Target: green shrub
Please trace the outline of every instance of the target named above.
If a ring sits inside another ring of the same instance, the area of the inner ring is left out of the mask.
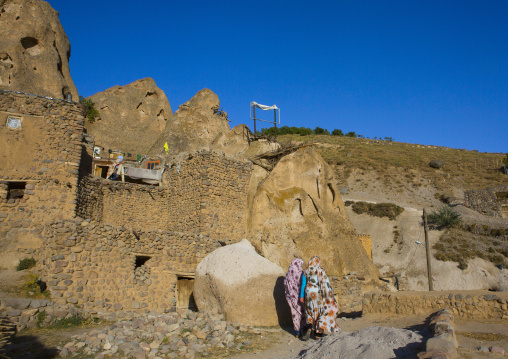
[[[383,217],[387,217],[391,220],[395,220],[397,216],[405,210],[403,208],[394,204],[388,203],[380,203],[378,204],[363,202],[360,201],[353,204],[353,211],[358,214],[362,214],[364,213],[368,214],[372,216]]]
[[[457,211],[452,208],[447,206],[443,206],[438,210],[431,213],[427,216],[427,220],[429,225],[439,228],[445,228],[453,226],[459,224],[461,221],[461,215]]]
[[[95,104],[92,100],[84,98],[80,95],[80,103],[84,105],[86,109],[86,113],[85,117],[88,118],[89,122],[92,123],[94,122],[96,118],[100,115],[99,111],[95,108]]]
[[[87,324],[92,324],[97,323],[98,319],[96,318],[86,318],[84,317],[80,314],[75,314],[70,317],[66,318],[63,318],[54,322],[50,327],[51,328],[66,328],[79,326]]]
[[[32,268],[33,267],[36,265],[36,261],[33,257],[31,258],[25,258],[19,261],[18,265],[16,269],[18,271],[19,271]]]
[[[43,323],[47,316],[47,313],[43,310],[44,311],[40,311],[37,315],[37,325],[39,328],[42,327]]]
[[[338,129],[335,129],[332,131],[332,135],[335,136],[344,136],[344,135],[342,131],[343,130]]]

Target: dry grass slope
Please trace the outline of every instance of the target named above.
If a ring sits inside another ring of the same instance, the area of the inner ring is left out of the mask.
[[[503,185],[508,185],[508,176],[502,173],[502,160],[506,155],[499,153],[483,153],[461,149],[376,140],[324,135],[311,135],[307,136],[291,135],[278,136],[279,142],[301,142],[307,144],[314,143],[318,151],[328,164],[332,165],[339,183],[344,183],[355,170],[375,172],[388,189],[396,189],[404,182],[415,188],[430,184],[443,194],[449,193],[451,188],[455,187],[465,191],[475,189],[486,188]],[[428,163],[432,160],[440,160],[446,164],[440,169],[431,168]]]

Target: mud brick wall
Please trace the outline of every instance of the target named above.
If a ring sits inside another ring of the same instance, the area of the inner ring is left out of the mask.
[[[103,223],[115,224],[134,229],[157,229],[202,234],[231,244],[246,237],[246,214],[247,192],[251,170],[251,163],[229,159],[222,154],[215,154],[208,151],[200,151],[173,165],[165,172],[162,186],[153,186],[106,180],[95,176],[85,176],[81,182],[80,191],[78,198],[78,215],[83,218],[90,219]]]
[[[158,230],[133,232],[130,229],[74,219],[51,222],[46,225],[44,242],[38,258],[37,270],[40,274],[40,278],[45,281],[51,294],[51,300],[57,304],[73,304],[81,306],[90,313],[129,311],[143,313],[151,311],[166,312],[176,310],[176,284],[179,275],[192,277],[195,269],[201,259],[220,245],[217,241],[201,234],[183,233]],[[144,258],[143,264],[138,261]]]
[[[362,310],[362,303],[363,297],[361,285],[361,281],[354,275],[349,275],[338,277],[334,276],[329,279],[339,308],[339,313],[348,313],[357,312]]]
[[[496,217],[502,217],[501,209],[501,205],[508,205],[508,197],[500,198],[496,197],[496,193],[508,193],[508,186],[501,186],[499,187],[478,190],[466,191],[464,194],[464,205],[468,207],[481,213],[484,213]]]
[[[418,314],[427,314],[447,307],[453,314],[461,317],[478,319],[485,318],[497,318],[508,319],[508,292],[486,292],[482,293],[466,291],[455,291],[453,292],[406,292],[384,293],[365,293],[363,300],[363,312],[368,313]]]
[[[0,147],[2,151],[0,158],[0,240],[20,238],[19,246],[34,247],[33,240],[29,237],[37,237],[42,230],[44,221],[73,217],[75,213],[76,193],[79,166],[82,146],[83,117],[83,107],[77,103],[8,91],[0,91]],[[8,188],[12,182],[26,182],[23,198],[8,198]],[[21,128],[14,129],[7,127],[7,120],[10,116],[21,119]]]

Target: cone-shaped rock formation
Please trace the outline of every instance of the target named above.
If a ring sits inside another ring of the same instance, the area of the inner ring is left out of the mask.
[[[67,94],[71,94],[74,101],[78,101],[79,96],[70,74],[69,61],[71,52],[68,38],[59,20],[59,14],[46,1],[32,0],[2,0],[0,6],[0,89],[17,91],[50,97],[64,99]]]

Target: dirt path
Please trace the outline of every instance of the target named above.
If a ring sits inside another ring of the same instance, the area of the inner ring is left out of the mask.
[[[459,345],[459,357],[463,359],[487,359],[503,358],[499,355],[479,352],[475,347],[482,346],[486,348],[495,345],[508,350],[508,321],[490,320],[475,321],[455,318],[455,329]],[[18,334],[12,342],[7,346],[5,354],[12,358],[22,358],[26,359],[39,358],[55,358],[58,352],[57,347],[61,347],[70,341],[70,337],[99,328],[97,326],[88,326],[68,329],[48,330],[49,329],[28,330]],[[296,338],[288,330],[269,328],[261,328],[256,330],[258,337],[256,348],[252,351],[238,355],[223,353],[214,357],[212,353],[208,358],[228,357],[236,359],[256,359],[263,358],[284,359],[295,358],[301,353],[318,344],[321,339],[304,342]],[[353,319],[339,318],[338,323],[342,331],[351,333],[371,326],[388,327],[411,330],[425,337],[428,335],[426,324],[427,316],[420,315],[414,316],[380,315],[371,314]]]
[[[489,359],[502,358],[502,356],[490,353],[484,353],[477,351],[475,347],[482,346],[487,348],[494,345],[502,348],[508,351],[508,321],[494,320],[485,320],[479,321],[467,320],[460,318],[455,318],[455,328],[459,345],[459,357],[463,359]],[[346,332],[354,332],[372,326],[389,327],[403,329],[408,329],[416,332],[425,337],[429,335],[426,328],[426,324],[427,316],[422,315],[408,316],[380,315],[370,314],[354,319],[339,319],[338,322],[342,330]],[[280,330],[278,341],[272,346],[265,350],[248,353],[230,357],[236,359],[254,359],[265,358],[282,359],[295,358],[300,353],[317,344],[313,339],[308,342],[304,342],[296,338],[286,331]]]
[[[425,328],[425,321],[428,316],[399,316],[375,315],[367,315],[353,319],[342,318],[338,320],[338,324],[342,331],[349,332],[354,332],[372,326],[379,326],[409,329],[418,332],[423,332]],[[231,357],[235,359],[255,359],[264,358],[283,359],[296,357],[299,353],[316,345],[316,341],[312,339],[308,342],[304,342],[296,338],[288,332],[281,330],[278,342],[266,350],[243,354]]]

